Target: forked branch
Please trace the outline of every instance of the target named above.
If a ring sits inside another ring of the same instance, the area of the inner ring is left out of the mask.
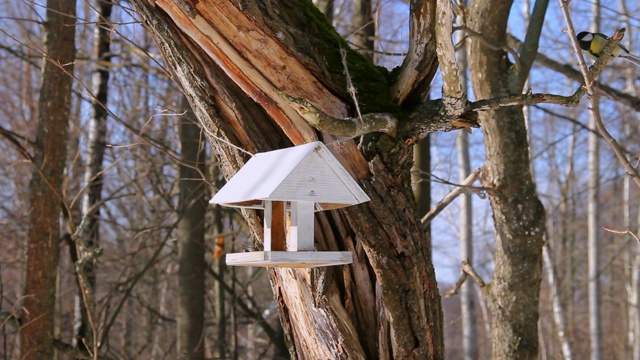
[[[445,292],[444,297],[450,297],[458,293],[459,290],[469,276],[482,288],[486,286],[486,284],[480,276],[475,270],[467,258],[461,262],[462,274],[456,283],[453,288]]]

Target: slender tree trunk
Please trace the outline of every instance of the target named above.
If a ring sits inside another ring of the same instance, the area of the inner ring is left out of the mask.
[[[627,298],[628,328],[628,334],[627,338],[628,342],[628,359],[636,360],[640,360],[640,312],[639,308],[640,300],[640,257],[639,245],[634,239],[630,238],[630,242],[626,248],[627,253],[626,266],[628,278],[626,285]],[[630,178],[625,175],[624,180],[623,204],[624,210],[624,223],[627,228],[631,230],[631,195]],[[625,1],[620,0],[620,12],[624,15],[627,32],[625,39],[627,48],[631,46],[634,33],[631,23],[631,17]],[[637,92],[635,84],[636,68],[632,66],[626,69],[625,82],[625,88],[626,92],[637,97]],[[625,136],[631,136],[632,132],[632,124],[628,122],[624,124],[624,130]],[[640,120],[640,116],[636,112],[632,117],[632,119]],[[637,227],[636,234],[640,234],[640,221]],[[638,220],[640,220],[640,212],[638,212]]]
[[[87,232],[82,244],[77,244],[76,258],[85,251],[89,251],[99,245],[99,236],[100,202],[102,197],[103,179],[102,175],[104,154],[106,147],[106,122],[108,114],[106,109],[108,98],[108,84],[110,75],[111,47],[110,19],[113,4],[109,1],[102,1],[97,4],[96,11],[96,24],[94,32],[94,54],[95,62],[92,77],[92,92],[95,98],[91,102],[91,116],[89,121],[88,150],[84,176],[86,190],[82,200],[82,214],[87,217]],[[86,351],[93,343],[94,337],[89,326],[88,311],[93,313],[96,309],[87,309],[82,296],[83,289],[79,288],[75,298],[74,345]],[[95,261],[87,261],[84,266],[91,292],[95,290],[96,280]]]
[[[530,159],[524,115],[521,106],[483,112],[480,117],[485,138],[486,163],[482,181],[483,185],[492,189],[489,194],[492,207],[495,230],[495,267],[492,281],[483,292],[492,314],[493,359],[538,359],[538,313],[539,291],[542,273],[542,250],[545,221],[544,209],[536,194],[535,186],[530,170]],[[473,1],[467,11],[467,25],[477,33],[483,34],[483,41],[470,36],[468,46],[469,64],[474,92],[477,98],[488,98],[520,92],[525,75],[514,70],[505,52],[484,45],[484,40],[494,44],[506,43],[506,25],[512,1]]]
[[[216,245],[216,254],[217,259],[215,261],[219,277],[215,284],[215,289],[217,301],[215,311],[217,327],[216,337],[217,339],[217,358],[226,358],[228,350],[227,337],[227,330],[228,320],[226,307],[227,303],[224,282],[226,271],[226,265],[222,254],[224,250],[224,234],[223,211],[219,205],[215,205],[214,218],[217,236]],[[223,184],[217,179],[221,179],[218,168],[214,169],[217,188],[221,188]]]
[[[353,3],[354,8],[351,20],[352,36],[352,41],[357,50],[363,53],[363,55],[375,63],[374,44],[375,32],[375,25],[372,12],[372,0],[354,0]]]
[[[478,358],[478,344],[477,321],[474,285],[469,279],[461,285],[460,294],[462,321],[463,351],[465,360],[472,360]],[[460,256],[462,261],[466,260],[473,264],[473,215],[472,193],[466,193],[461,196],[460,221]],[[458,155],[458,160],[459,178],[461,182],[468,177],[471,171],[471,165],[469,153],[469,137],[467,131],[459,131],[456,140],[456,147]],[[461,76],[461,80],[466,93],[468,93],[468,84],[467,69],[468,65],[464,35],[458,31],[457,40],[461,45],[458,54],[458,60]]]
[[[600,140],[598,135],[594,132],[590,132],[588,136],[588,164],[589,170],[587,215],[588,219],[587,239],[588,257],[588,269],[587,274],[588,278],[589,312],[590,360],[602,360],[601,335],[601,323],[600,300],[601,295],[599,275],[600,241],[601,230],[600,225],[599,196],[600,179],[599,162],[599,148]],[[591,32],[599,32],[600,14],[600,10],[599,1],[594,1],[591,8],[593,16],[590,29]],[[596,122],[591,111],[589,114],[589,129],[596,129]],[[598,101],[597,98],[592,101]]]
[[[560,205],[562,224],[562,234],[561,249],[556,252],[562,260],[561,271],[562,284],[561,285],[561,303],[566,315],[567,335],[571,343],[573,331],[574,307],[575,286],[574,282],[575,266],[576,263],[574,259],[575,243],[576,209],[574,197],[574,185],[575,181],[574,160],[574,156],[576,145],[576,138],[577,126],[574,125],[569,140],[568,160],[565,172],[566,183],[564,187]]]
[[[474,285],[470,278],[460,287],[460,295],[462,319],[463,342],[464,360],[478,359],[478,343],[477,322]],[[463,261],[467,260],[473,265],[473,221],[472,194],[466,193],[461,196],[460,221],[460,256]],[[470,162],[469,155],[468,134],[464,131],[459,131],[457,138],[459,177],[461,181],[467,178],[470,172]]]
[[[559,342],[560,340],[562,355],[564,360],[572,360],[572,354],[570,345],[566,331],[565,309],[563,307],[561,301],[559,288],[551,250],[549,244],[545,243],[543,250],[543,257],[545,265],[547,269],[547,278],[549,286],[553,314],[557,329]]]
[[[640,312],[637,307],[640,303],[640,271],[637,270],[640,269],[640,251],[638,251],[638,244],[634,244],[636,248],[632,258],[631,267],[631,287],[630,302],[629,306],[633,307],[632,316],[629,321],[633,323],[634,334],[635,340],[632,344],[632,360],[640,360],[640,345],[638,339],[640,332]],[[635,235],[640,236],[640,224]],[[640,222],[640,212],[638,212],[638,225]]]
[[[201,130],[193,116],[185,116],[180,119],[179,133],[181,146],[179,220],[178,229],[179,234],[178,245],[178,288],[177,345],[179,359],[204,359],[205,277],[207,266],[205,259],[205,229],[204,224],[207,203],[205,197],[207,193],[205,183],[200,175],[205,173],[205,151]],[[185,97],[183,103],[183,109],[191,109]]]
[[[54,355],[53,343],[57,269],[59,260],[60,228],[59,223],[62,198],[61,188],[66,158],[66,145],[71,98],[72,75],[75,58],[75,1],[67,0],[48,0],[46,5],[45,38],[45,51],[47,58],[43,64],[39,98],[38,129],[33,148],[33,164],[35,168],[29,185],[30,197],[29,235],[27,249],[26,278],[24,297],[24,325],[21,331],[21,359],[52,359]]]

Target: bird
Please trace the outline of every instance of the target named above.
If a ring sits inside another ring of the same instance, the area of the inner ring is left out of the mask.
[[[586,31],[578,33],[577,38],[581,49],[587,53],[592,59],[598,59],[600,55],[610,38],[608,36],[601,33],[594,33]],[[631,54],[627,48],[620,44],[612,51],[612,56],[623,58],[637,66],[640,66],[640,57],[636,55]]]

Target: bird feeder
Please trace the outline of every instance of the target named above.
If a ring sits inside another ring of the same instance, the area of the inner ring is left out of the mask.
[[[264,210],[264,232],[263,251],[257,251],[226,254],[226,265],[273,267],[292,267],[303,268],[347,264],[352,263],[352,253],[348,251],[314,251],[314,212],[340,208],[366,202],[369,198],[323,143],[313,142],[299,146],[256,154],[215,194],[210,203],[233,207]]]

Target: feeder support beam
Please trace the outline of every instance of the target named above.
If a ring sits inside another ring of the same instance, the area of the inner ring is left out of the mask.
[[[285,237],[286,237],[284,216],[285,210],[284,202],[280,201],[264,201],[264,241],[263,245],[264,251],[285,251]]]
[[[289,240],[287,243],[287,251],[314,251],[314,202],[291,202],[291,228]]]

